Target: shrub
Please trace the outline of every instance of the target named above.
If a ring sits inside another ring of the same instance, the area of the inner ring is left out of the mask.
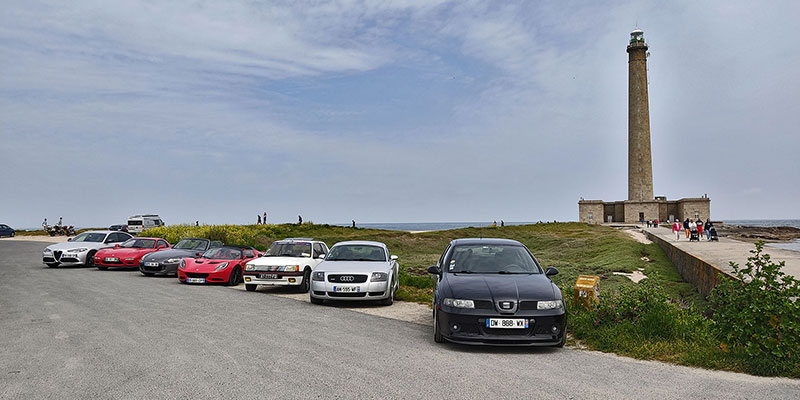
[[[726,346],[733,353],[742,357],[744,365],[751,373],[765,375],[796,375],[800,370],[800,303],[797,299],[800,294],[800,280],[781,272],[786,262],[773,263],[768,254],[763,254],[763,242],[757,242],[756,247],[743,268],[734,262],[730,262],[737,280],[726,280],[717,285],[711,293],[710,298],[714,310],[713,319]]]

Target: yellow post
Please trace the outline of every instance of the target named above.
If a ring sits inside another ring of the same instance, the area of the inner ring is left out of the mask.
[[[596,276],[580,275],[576,281],[574,288],[573,298],[576,304],[580,303],[584,304],[587,308],[593,304],[599,301],[598,296],[598,283],[600,278]]]

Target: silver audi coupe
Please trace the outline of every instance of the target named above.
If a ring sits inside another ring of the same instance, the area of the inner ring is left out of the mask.
[[[310,301],[315,304],[321,304],[326,300],[378,300],[384,305],[391,305],[394,300],[395,291],[399,288],[397,256],[390,254],[385,244],[380,242],[366,241],[347,241],[337,243],[331,248],[324,260],[317,266],[312,275],[310,295]]]

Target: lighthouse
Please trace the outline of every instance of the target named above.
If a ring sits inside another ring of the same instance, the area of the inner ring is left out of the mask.
[[[648,47],[644,39],[643,32],[638,28],[631,32],[630,42],[627,47],[629,76],[628,121],[628,200],[640,202],[654,200],[650,130],[647,70],[647,51]]]

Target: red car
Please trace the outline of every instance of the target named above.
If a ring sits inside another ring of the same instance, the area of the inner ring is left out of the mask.
[[[252,247],[224,246],[207,250],[201,257],[193,258],[184,258],[180,263],[178,269],[178,278],[181,283],[224,283],[228,285],[235,285],[241,282],[245,264],[261,254]]]
[[[98,269],[105,270],[110,267],[121,267],[138,268],[141,258],[149,253],[172,247],[166,240],[158,238],[135,237],[113,247],[100,250],[94,255],[94,262]]]

